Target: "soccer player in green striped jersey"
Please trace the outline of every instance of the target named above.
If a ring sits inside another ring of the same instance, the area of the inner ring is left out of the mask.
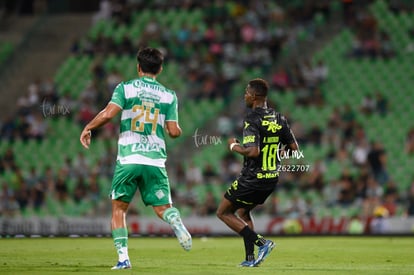
[[[128,207],[137,189],[139,189],[144,205],[151,205],[158,217],[169,223],[184,250],[189,251],[192,245],[191,236],[181,220],[179,210],[172,206],[172,202],[169,181],[165,167],[166,155],[165,131],[172,138],[179,137],[182,132],[178,122],[177,99],[175,92],[165,87],[156,80],[157,75],[162,71],[163,55],[159,50],[152,48],[146,48],[139,51],[137,55],[137,64],[138,78],[120,83],[115,89],[108,105],[85,126],[80,137],[80,143],[88,149],[91,141],[91,131],[105,124],[121,112],[120,132],[118,142],[118,152],[115,171],[111,187],[110,196],[112,200],[112,215],[111,222],[112,234],[119,258],[117,264],[111,269],[124,269],[131,268],[127,245],[128,237],[126,222],[126,215]]]

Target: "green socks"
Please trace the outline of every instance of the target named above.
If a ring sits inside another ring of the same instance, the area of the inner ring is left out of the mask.
[[[127,228],[119,228],[112,230],[112,235],[114,242],[115,247],[117,251],[119,257],[119,261],[122,262],[126,260],[129,260],[128,251],[128,233]]]
[[[180,214],[178,210],[174,207],[173,207],[166,209],[163,214],[163,220],[170,224],[172,220],[178,217],[179,218],[180,218]]]

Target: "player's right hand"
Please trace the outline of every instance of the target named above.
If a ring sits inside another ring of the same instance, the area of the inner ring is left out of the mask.
[[[91,142],[91,131],[85,128],[84,128],[80,136],[80,141],[84,148],[89,149],[89,146]]]

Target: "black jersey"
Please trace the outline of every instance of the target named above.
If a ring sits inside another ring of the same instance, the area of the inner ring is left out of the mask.
[[[274,188],[278,180],[279,173],[278,166],[280,164],[279,153],[282,149],[282,145],[290,144],[296,142],[295,138],[285,117],[271,108],[256,108],[247,114],[244,120],[243,139],[242,143],[244,147],[259,146],[260,150],[260,154],[257,158],[244,157],[243,167],[239,179],[239,184],[246,184],[250,187],[257,189],[269,189]]]

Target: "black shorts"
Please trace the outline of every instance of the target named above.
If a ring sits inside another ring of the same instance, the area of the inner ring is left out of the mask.
[[[239,184],[240,178],[234,181],[230,188],[228,189],[224,195],[224,197],[230,201],[238,208],[248,208],[256,206],[264,203],[268,197],[272,194],[275,189],[274,188],[261,190],[249,188],[247,184]]]

